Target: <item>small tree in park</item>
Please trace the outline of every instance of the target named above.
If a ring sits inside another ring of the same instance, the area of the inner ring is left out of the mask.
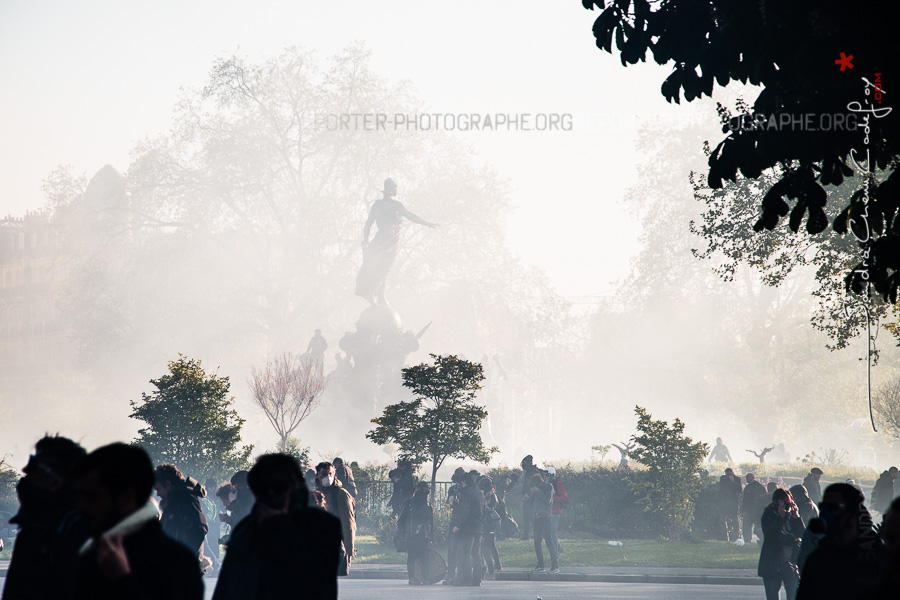
[[[415,400],[387,406],[382,416],[371,420],[377,426],[365,436],[376,444],[396,443],[400,449],[400,456],[417,464],[432,462],[431,484],[433,498],[436,475],[446,458],[472,459],[487,464],[491,455],[499,450],[495,447],[485,448],[479,431],[488,412],[473,402],[484,376],[482,365],[452,356],[440,356],[431,354],[434,364],[425,363],[402,369],[403,385],[413,392]]]
[[[241,469],[248,468],[252,446],[239,447],[241,440],[240,431],[244,422],[232,408],[235,399],[229,395],[230,385],[229,378],[205,373],[200,361],[180,355],[178,359],[168,363],[169,373],[150,382],[156,389],[149,394],[142,393],[141,405],[131,400],[132,418],[145,422],[147,426],[141,429],[134,443],[145,448],[155,463],[173,463],[187,475],[200,479],[211,477],[222,479]]]
[[[259,371],[255,366],[252,371],[252,378],[249,383],[253,398],[279,436],[278,451],[286,451],[289,439],[300,423],[310,415],[319,405],[326,387],[325,379],[318,365],[312,360],[287,352],[277,358],[267,361],[266,367]]]
[[[699,490],[697,474],[708,451],[707,445],[683,435],[684,423],[676,418],[671,425],[661,420],[653,420],[645,408],[635,406],[635,412],[638,417],[637,434],[631,437],[636,446],[629,455],[648,468],[636,479],[635,490],[640,494],[645,511],[660,518],[671,539],[678,539],[689,530],[693,518],[695,502]]]

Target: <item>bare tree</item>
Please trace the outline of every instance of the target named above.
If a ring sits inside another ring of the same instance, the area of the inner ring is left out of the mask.
[[[636,445],[633,441],[627,443],[627,444],[623,441],[621,445],[615,443],[611,444],[614,447],[620,452],[620,457],[619,468],[629,468],[628,461],[630,456],[630,452]]]
[[[892,436],[896,438],[900,438],[900,378],[891,381],[881,386],[873,396],[873,407],[876,414],[878,415],[881,426]]]
[[[290,351],[268,361],[264,370],[258,370],[254,367],[252,371],[252,379],[248,382],[255,402],[259,405],[280,437],[279,447],[284,447],[293,431],[319,406],[326,384],[322,373],[314,362],[304,355],[295,357]]]
[[[761,450],[761,452],[757,452],[753,450],[745,450],[758,458],[760,464],[765,464],[765,456],[775,448],[773,447],[766,447]]]

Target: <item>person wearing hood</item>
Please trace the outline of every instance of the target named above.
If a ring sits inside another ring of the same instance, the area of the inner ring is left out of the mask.
[[[93,450],[76,468],[73,477],[78,498],[78,509],[90,533],[90,538],[81,548],[76,569],[75,598],[79,600],[202,600],[204,593],[202,577],[196,554],[163,532],[155,506],[149,501],[155,480],[153,466],[147,453],[141,448],[121,443],[116,443]]]
[[[78,443],[67,438],[56,436],[46,436],[37,442],[34,453],[22,471],[26,474],[19,481],[16,488],[20,503],[18,513],[8,522],[19,527],[2,597],[9,600],[64,597],[70,592],[78,550],[88,536],[84,523],[75,512],[76,498],[71,479],[72,468],[87,454]]]
[[[355,544],[356,524],[353,498],[336,477],[334,465],[329,462],[321,462],[316,466],[317,488],[325,496],[326,508],[329,513],[335,516],[340,520],[345,558],[345,563],[339,567],[339,574],[344,575],[348,573],[352,558],[355,554]]]

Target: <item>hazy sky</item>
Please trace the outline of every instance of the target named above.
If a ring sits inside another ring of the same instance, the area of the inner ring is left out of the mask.
[[[666,104],[658,89],[670,69],[652,64],[624,69],[616,58],[597,49],[590,29],[597,14],[584,10],[579,1],[460,1],[452,3],[392,2],[153,1],[149,2],[0,0],[0,183],[0,214],[18,215],[42,205],[41,181],[58,164],[69,164],[90,176],[108,162],[124,172],[135,141],[166,131],[180,88],[202,87],[214,57],[238,52],[258,61],[278,54],[285,46],[302,44],[327,57],[354,41],[363,41],[373,52],[373,69],[391,79],[413,81],[425,103],[435,112],[572,113],[573,129],[567,132],[470,132],[459,135],[511,181],[516,211],[509,228],[513,248],[526,262],[544,267],[564,295],[577,296],[608,292],[636,249],[637,227],[619,203],[642,159],[633,147],[633,132],[640,121],[651,117],[684,118],[691,110]]]

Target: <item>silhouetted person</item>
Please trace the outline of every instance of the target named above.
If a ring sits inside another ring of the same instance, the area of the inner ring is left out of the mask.
[[[267,454],[259,457],[248,475],[248,484],[256,499],[252,513],[234,529],[212,600],[279,600],[294,598],[337,599],[337,574],[341,549],[341,527],[338,519],[322,510],[309,507],[308,494],[302,469],[293,457],[283,454]]]
[[[496,532],[497,539],[512,538],[517,537],[519,528],[518,524],[509,513],[506,507],[505,497],[508,490],[517,484],[519,476],[518,472],[513,472],[499,481],[495,487],[497,500],[497,504],[496,509],[501,519],[501,528]]]
[[[404,217],[412,222],[432,228],[438,225],[424,220],[407,210],[402,203],[394,200],[397,190],[397,184],[389,178],[384,181],[383,197],[373,203],[363,231],[363,263],[357,276],[356,287],[356,295],[363,297],[372,304],[386,305],[385,290],[386,279],[395,260],[399,246],[401,224]],[[369,241],[372,224],[377,225],[377,232],[373,239]]]
[[[711,451],[709,457],[709,462],[725,462],[729,464],[733,463],[729,450],[724,444],[722,438],[718,437],[716,440],[716,444]]]
[[[762,517],[762,527],[765,534],[758,565],[758,576],[762,576],[767,600],[778,600],[780,588],[784,585],[788,600],[794,600],[799,579],[799,574],[796,562],[802,535],[805,527],[789,492],[778,488],[773,494],[771,503],[764,511]]]
[[[457,575],[459,552],[458,548],[460,535],[457,531],[453,531],[454,521],[454,516],[459,509],[459,499],[462,488],[461,479],[466,476],[466,471],[459,466],[454,472],[451,478],[452,485],[448,489],[448,493],[445,503],[445,507],[451,510],[451,514],[448,534],[447,538],[448,542],[448,549],[447,572],[446,577],[443,583],[447,585],[451,584],[455,579]]]
[[[17,493],[20,503],[18,513],[8,522],[18,525],[19,530],[5,582],[2,597],[9,600],[54,598],[61,598],[70,596],[74,580],[74,569],[78,550],[88,535],[85,524],[76,513],[76,497],[71,479],[72,468],[87,454],[81,446],[68,438],[47,436],[37,442],[34,454],[23,469],[24,475],[17,484]]]
[[[355,500],[358,492],[353,473],[349,466],[345,465],[344,461],[339,457],[335,457],[332,462],[335,468],[335,475],[342,485]]]
[[[339,574],[343,575],[347,574],[355,552],[356,520],[352,496],[343,487],[340,481],[336,478],[334,465],[327,462],[321,462],[316,466],[317,484],[317,489],[322,492],[325,498],[327,512],[340,519],[343,544],[345,552],[345,559],[339,570]]]
[[[818,600],[822,598],[852,598],[862,589],[885,575],[886,565],[883,545],[873,528],[871,516],[864,504],[864,496],[858,488],[844,483],[838,483],[827,486],[820,504],[821,517],[826,527],[825,536],[818,542],[818,546],[809,556],[803,568],[797,600]]]
[[[810,499],[817,505],[821,503],[823,498],[819,481],[824,473],[821,469],[814,467],[804,479],[802,484],[803,484],[807,491]]]
[[[882,514],[886,513],[894,498],[895,494],[894,492],[895,482],[898,476],[898,471],[897,467],[891,467],[889,470],[883,471],[874,486],[871,494],[872,508]]]
[[[206,549],[209,553],[213,563],[213,568],[217,570],[220,565],[220,548],[219,541],[221,534],[221,527],[222,523],[219,518],[219,511],[220,503],[216,494],[217,490],[217,483],[215,479],[209,478],[205,482],[204,487],[207,492],[207,498],[200,500],[204,508],[204,513],[207,519],[208,531],[204,544]]]
[[[229,508],[230,515],[226,518],[226,522],[233,528],[242,520],[248,516],[252,510],[255,500],[252,493],[249,488],[247,483],[248,471],[244,470],[239,470],[231,478],[230,482],[233,488],[235,497]]]
[[[545,570],[542,546],[545,542],[551,557],[551,573],[559,573],[557,548],[552,539],[551,519],[554,490],[552,484],[544,481],[543,477],[539,474],[534,474],[528,485],[529,492],[528,496],[532,501],[534,514],[533,523],[534,538],[533,536],[534,547],[537,559],[537,565],[534,570],[540,572]]]
[[[485,503],[485,526],[482,541],[482,555],[489,575],[493,577],[496,571],[502,569],[498,550],[496,546],[496,539],[500,532],[502,524],[502,519],[498,511],[500,503],[491,479],[486,477],[477,484],[484,495]]]
[[[236,498],[236,491],[230,483],[225,483],[216,490],[216,496],[219,502],[221,503],[225,510],[219,513],[217,520],[221,523],[220,528],[219,544],[223,545],[227,545],[230,535],[232,529],[230,525],[232,518],[230,514],[230,507]]]
[[[155,480],[153,466],[147,453],[139,447],[118,443],[102,447],[92,452],[77,466],[73,476],[78,496],[78,507],[92,537],[81,549],[77,567],[76,598],[80,600],[200,600],[203,596],[203,585],[196,555],[179,542],[163,534],[156,507],[149,501]]]
[[[741,500],[742,488],[741,482],[735,475],[731,468],[727,468],[724,475],[720,477],[719,486],[719,505],[722,524],[724,528],[725,540],[730,541],[735,541],[740,537],[739,514]]]
[[[756,527],[758,531],[759,541],[757,542],[761,545],[764,540],[765,534],[762,528],[762,524],[761,517],[766,507],[770,504],[770,500],[775,491],[779,489],[777,485],[774,481],[769,481],[766,485],[766,493],[758,498],[757,501],[755,513],[757,515],[756,522]]]
[[[534,462],[532,455],[527,455],[522,460],[520,465],[523,472],[522,479],[523,483],[522,494],[522,509],[523,517],[521,526],[522,540],[530,540],[534,515],[533,501],[528,487],[532,477],[539,472]]]
[[[183,544],[199,558],[204,540],[208,531],[208,524],[199,499],[206,496],[205,490],[192,478],[189,482],[176,466],[169,464],[156,466],[154,488],[160,498],[160,523],[165,533]]]
[[[410,461],[401,458],[398,462],[397,469],[393,471],[395,476],[392,478],[393,484],[393,492],[390,501],[392,508],[392,514],[397,515],[405,501],[413,495],[416,483],[414,475],[414,470]]]
[[[407,566],[409,583],[413,585],[425,583],[420,579],[416,577],[416,565],[418,564],[420,573],[425,573],[425,561],[429,543],[433,538],[433,509],[428,500],[430,485],[426,482],[419,482],[413,497],[405,501],[398,519],[398,529],[406,539],[406,544],[408,555]]]
[[[789,490],[794,501],[798,505],[799,514],[805,525],[808,526],[811,520],[819,516],[818,508],[811,500],[805,487],[801,483],[791,487]]]
[[[451,517],[452,530],[458,534],[458,574],[453,584],[463,586],[480,586],[482,577],[482,563],[481,548],[484,529],[484,518],[485,506],[483,493],[476,486],[476,473],[468,473],[460,479],[459,505]]]
[[[857,597],[861,600],[895,600],[900,594],[900,498],[893,500],[886,513],[879,532],[884,545],[887,557],[887,572]]]
[[[558,476],[554,467],[547,467],[546,472],[548,476],[548,481],[553,487],[554,494],[553,499],[551,519],[551,535],[558,554],[562,552],[562,548],[558,540],[558,529],[564,507],[566,509],[568,505],[568,497],[566,489],[560,476]]]
[[[325,339],[322,335],[320,329],[316,329],[313,336],[308,343],[307,352],[309,356],[321,374],[324,367],[324,354],[328,347],[327,341]]]
[[[750,543],[752,539],[753,529],[761,515],[756,513],[757,506],[760,498],[766,496],[766,491],[762,484],[756,481],[754,473],[746,473],[745,478],[747,482],[743,489],[741,500],[742,535],[745,543]],[[757,535],[760,537],[758,530]]]

